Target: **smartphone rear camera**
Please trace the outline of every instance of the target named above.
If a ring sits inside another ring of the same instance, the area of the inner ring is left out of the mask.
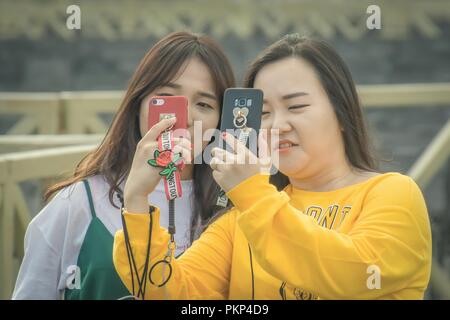
[[[155,105],[159,106],[164,104],[164,100],[162,99],[153,99],[152,102],[153,105]]]

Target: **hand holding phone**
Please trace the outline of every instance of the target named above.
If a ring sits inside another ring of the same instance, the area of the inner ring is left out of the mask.
[[[222,132],[226,132],[233,135],[241,142],[247,146],[255,154],[257,154],[257,141],[260,128],[263,102],[263,93],[261,90],[252,88],[227,88],[224,94],[224,99],[223,103],[220,128]],[[228,199],[224,191],[222,189],[219,193],[216,205],[223,207],[228,206]],[[219,141],[219,146],[223,148],[229,152],[233,153],[232,148],[220,136]]]

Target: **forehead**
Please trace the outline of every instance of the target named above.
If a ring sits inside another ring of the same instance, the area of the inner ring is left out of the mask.
[[[254,87],[263,90],[265,96],[276,95],[281,95],[295,91],[313,92],[316,86],[320,87],[320,83],[313,68],[309,63],[302,59],[293,57],[291,58],[287,58],[271,63],[263,67],[258,73],[255,79]]]
[[[187,61],[175,77],[171,82],[180,85],[184,88],[187,88],[205,91],[205,90],[213,92],[215,87],[212,75],[207,65],[198,58],[194,57]]]

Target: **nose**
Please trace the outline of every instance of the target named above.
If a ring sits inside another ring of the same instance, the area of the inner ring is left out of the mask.
[[[292,128],[287,117],[282,114],[274,112],[272,125],[271,128],[272,129],[278,129],[280,134],[283,133],[290,131]]]
[[[188,128],[193,126],[193,121],[194,121],[191,109],[192,109],[191,106],[190,101],[188,104],[187,116],[188,114],[187,121],[187,126]]]

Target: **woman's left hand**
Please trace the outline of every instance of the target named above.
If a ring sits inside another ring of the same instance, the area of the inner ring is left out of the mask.
[[[233,150],[231,153],[221,148],[216,147],[212,149],[211,153],[212,157],[210,165],[213,170],[213,177],[222,189],[227,192],[248,178],[259,173],[267,172],[268,162],[270,162],[269,156],[259,158],[237,139],[231,134],[223,132],[222,136],[224,140]],[[262,129],[258,137],[258,145],[260,149],[265,147],[265,152],[261,154],[267,155],[267,141],[265,132]]]

